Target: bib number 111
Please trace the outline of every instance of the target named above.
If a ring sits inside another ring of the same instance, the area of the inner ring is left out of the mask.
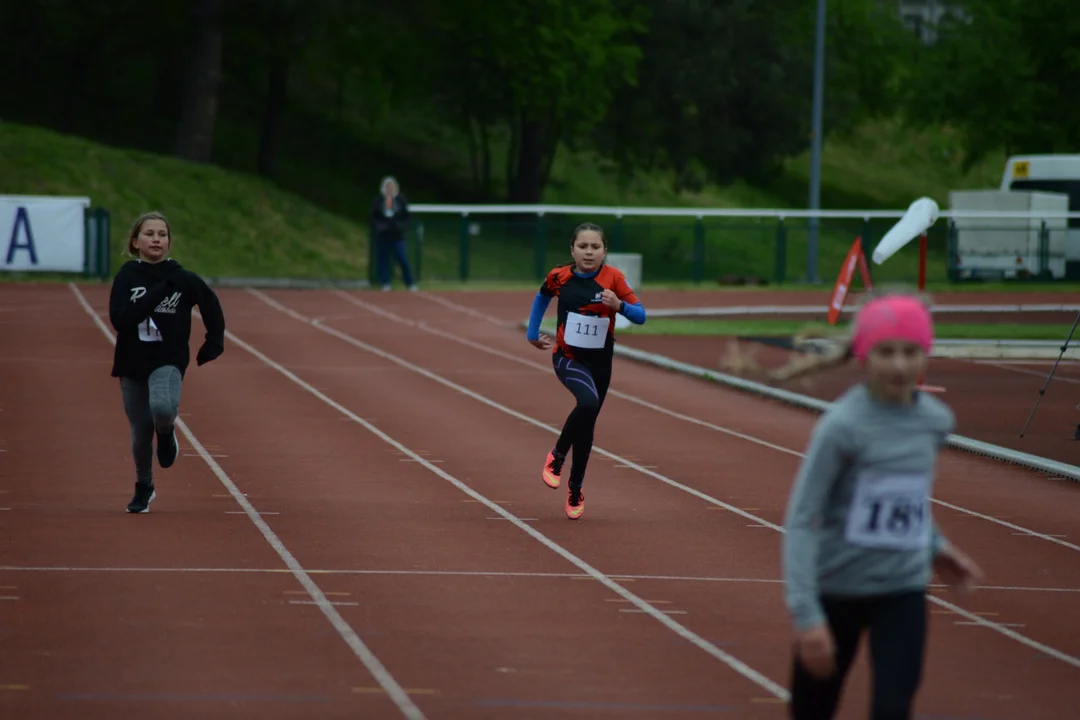
[[[564,339],[568,345],[586,349],[598,349],[603,347],[606,341],[609,322],[608,318],[581,315],[576,313],[569,313],[564,326]]]

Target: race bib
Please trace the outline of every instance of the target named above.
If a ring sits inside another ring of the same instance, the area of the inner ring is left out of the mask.
[[[931,537],[931,523],[929,501],[931,480],[927,474],[864,475],[859,477],[848,513],[845,536],[849,542],[863,547],[905,551],[922,549],[929,545]]]
[[[570,311],[565,322],[563,338],[567,345],[584,349],[601,349],[605,346],[610,319],[605,317],[584,316]]]
[[[158,328],[151,318],[148,318],[139,324],[139,337],[141,341],[148,342],[162,342],[162,337]]]

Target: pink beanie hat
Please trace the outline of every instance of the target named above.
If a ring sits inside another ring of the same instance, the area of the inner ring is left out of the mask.
[[[933,341],[933,324],[929,311],[918,298],[906,296],[892,296],[872,300],[860,310],[855,321],[855,327],[852,339],[852,348],[856,357],[863,363],[873,347],[884,340],[897,339],[909,341],[918,345],[929,355]]]

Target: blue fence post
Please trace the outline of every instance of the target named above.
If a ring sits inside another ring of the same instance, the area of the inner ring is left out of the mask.
[[[775,281],[777,285],[782,285],[786,278],[787,231],[784,219],[782,216],[778,218],[778,224],[776,234]]]
[[[98,273],[101,280],[107,280],[111,275],[111,214],[105,207],[97,207],[97,214],[98,221],[97,225],[98,253]]]
[[[543,280],[546,275],[546,266],[547,228],[546,219],[543,212],[538,212],[536,218],[534,229],[534,269],[537,280]]]
[[[462,211],[461,215],[459,233],[459,274],[461,282],[465,282],[468,280],[470,264],[470,248],[469,217],[467,211]]]
[[[695,220],[694,235],[692,276],[695,283],[700,283],[703,278],[705,249],[704,228],[703,215],[698,215]]]
[[[424,226],[422,222],[418,222],[416,228],[415,235],[416,241],[414,247],[414,251],[413,272],[416,284],[421,281],[422,273],[422,260],[423,248]]]

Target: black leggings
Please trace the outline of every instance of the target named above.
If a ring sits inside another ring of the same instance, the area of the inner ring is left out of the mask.
[[[797,658],[793,661],[791,691],[790,716],[794,720],[830,720],[834,717],[840,698],[844,681],[854,659],[862,632],[869,628],[873,691],[872,706],[869,716],[872,720],[910,720],[914,698],[921,680],[927,625],[925,592],[919,591],[867,598],[823,598],[822,603],[836,646],[835,673],[823,681],[805,672]]]
[[[573,448],[572,466],[568,485],[574,489],[581,489],[592,447],[596,420],[607,394],[611,378],[611,363],[586,364],[579,360],[567,358],[557,351],[552,357],[556,375],[563,384],[575,397],[576,405],[568,416],[555,446],[556,453],[564,456]]]

